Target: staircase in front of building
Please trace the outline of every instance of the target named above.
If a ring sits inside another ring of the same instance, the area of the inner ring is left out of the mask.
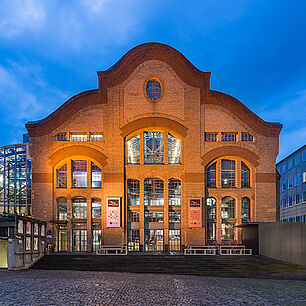
[[[306,280],[306,266],[302,266],[285,262],[261,256],[223,256],[219,255],[213,256],[202,256],[162,255],[158,256],[154,255],[101,256],[84,254],[80,255],[70,254],[56,254],[52,255],[46,255],[34,264],[31,269],[62,270],[96,271],[142,273],[154,273],[196,275],[224,277],[257,278],[286,279]]]

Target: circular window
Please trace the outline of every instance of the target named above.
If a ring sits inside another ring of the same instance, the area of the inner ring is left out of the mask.
[[[161,86],[160,82],[156,79],[152,79],[148,81],[146,87],[146,93],[148,98],[153,101],[158,100],[161,96]]]

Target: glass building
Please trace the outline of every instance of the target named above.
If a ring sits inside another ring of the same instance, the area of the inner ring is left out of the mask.
[[[31,215],[31,159],[28,152],[28,144],[17,144],[0,147],[0,213],[14,213],[27,215]]]

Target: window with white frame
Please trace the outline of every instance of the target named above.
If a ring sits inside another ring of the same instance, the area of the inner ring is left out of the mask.
[[[300,163],[300,155],[297,155],[295,158],[295,166],[299,165]]]
[[[301,195],[297,194],[296,193],[295,200],[296,205],[298,205],[300,202],[300,196]]]
[[[287,206],[287,202],[286,199],[283,199],[282,204],[282,208],[285,208]]]
[[[290,196],[288,200],[288,205],[289,207],[292,206],[292,196]]]
[[[306,202],[306,191],[303,191],[303,202]]]
[[[306,181],[306,172],[304,172],[303,175],[303,183],[305,183]]]
[[[300,176],[298,173],[295,177],[295,186],[298,186],[300,183]]]
[[[85,132],[70,132],[70,141],[77,142],[82,142],[87,141],[87,133]]]
[[[288,170],[291,170],[293,167],[293,163],[291,159],[288,161]]]
[[[293,186],[293,178],[291,177],[289,178],[288,179],[288,189],[291,189]]]
[[[286,189],[286,182],[285,180],[282,184],[282,191],[285,191]]]

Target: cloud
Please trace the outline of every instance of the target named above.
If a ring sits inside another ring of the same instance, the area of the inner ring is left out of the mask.
[[[41,1],[33,0],[18,0],[14,1],[8,0],[2,0],[0,3],[0,36],[8,38],[19,35],[27,31],[35,31],[40,29],[43,27],[46,15],[44,8]]]

